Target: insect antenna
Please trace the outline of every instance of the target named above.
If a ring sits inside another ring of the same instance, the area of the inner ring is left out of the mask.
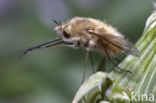
[[[60,20],[58,21],[54,19],[53,22],[58,25],[62,25],[62,22]]]
[[[104,49],[109,61],[116,67],[118,68],[116,69],[120,69],[119,70],[127,72],[132,73],[131,71],[119,68],[113,61],[108,53],[107,49],[105,47]]]
[[[94,65],[92,52],[91,51],[89,52],[91,61],[92,69],[93,75],[95,72]]]
[[[62,40],[62,38],[58,37],[58,38],[53,39],[55,40],[51,40],[49,41],[36,46],[28,48],[29,49],[24,50],[24,52],[22,52],[20,56],[23,56],[28,53],[34,50],[39,49],[40,49],[46,45],[52,43]]]

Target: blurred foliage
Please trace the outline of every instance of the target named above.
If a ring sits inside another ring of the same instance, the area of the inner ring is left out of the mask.
[[[109,0],[54,0],[1,0],[0,3],[0,52],[1,50],[0,57],[0,103],[67,103],[71,102],[76,90],[80,85],[82,77],[84,57],[84,52],[81,50],[74,50],[70,48],[64,48],[50,49],[38,50],[31,53],[21,58],[18,57],[21,50],[26,48],[52,39],[58,35],[53,31],[55,25],[52,21],[52,19],[56,19],[64,21],[71,18],[75,16],[80,16],[91,17],[99,19],[104,20],[109,23],[118,28],[121,32],[129,37],[131,41],[135,42],[139,38],[142,33],[146,19],[151,12],[152,8],[152,0],[115,0],[117,1]],[[101,58],[99,54],[94,53],[95,64],[96,68],[99,63]],[[90,66],[88,62],[87,75],[91,75]]]

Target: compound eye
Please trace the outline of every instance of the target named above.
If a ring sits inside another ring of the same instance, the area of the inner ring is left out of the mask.
[[[65,38],[70,38],[70,34],[69,34],[63,30],[63,34]]]
[[[63,34],[65,38],[70,38],[70,35],[68,31],[69,31],[69,26],[67,24],[63,29]]]

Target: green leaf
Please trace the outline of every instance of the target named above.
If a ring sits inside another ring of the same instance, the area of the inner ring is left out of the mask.
[[[97,72],[97,73],[91,76],[88,80],[84,82],[77,92],[74,98],[72,103],[78,103],[80,100],[81,99],[94,88],[97,87],[99,87],[99,91],[100,89],[101,91],[101,86],[106,88],[102,88],[103,89],[107,89],[106,87],[110,87],[108,86],[112,85],[112,81],[110,77],[108,77],[108,74],[103,72]],[[100,94],[97,92],[95,93],[93,93],[91,98],[96,98],[94,97],[98,95],[96,94]],[[90,99],[87,100],[91,102],[90,103],[91,103],[92,100]],[[104,91],[106,90],[102,90]],[[88,103],[90,102],[86,102]]]

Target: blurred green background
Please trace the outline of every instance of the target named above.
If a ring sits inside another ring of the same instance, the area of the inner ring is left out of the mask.
[[[130,40],[134,43],[137,41],[142,34],[147,17],[151,14],[153,8],[152,4],[155,0],[0,0],[0,103],[70,103],[74,96],[81,83],[83,73],[84,57],[84,51],[80,49],[76,50],[69,48],[61,47],[63,48],[51,48],[42,50],[38,50],[34,51],[23,57],[18,57],[21,51],[26,48],[48,41],[56,37],[57,35],[53,30],[55,24],[51,21],[54,19],[64,21],[73,17],[78,16],[97,18],[115,26],[119,31],[128,36]],[[97,67],[101,59],[100,54],[94,52],[95,67]],[[93,73],[92,72],[90,62],[88,62],[87,70],[87,74],[86,78]]]

